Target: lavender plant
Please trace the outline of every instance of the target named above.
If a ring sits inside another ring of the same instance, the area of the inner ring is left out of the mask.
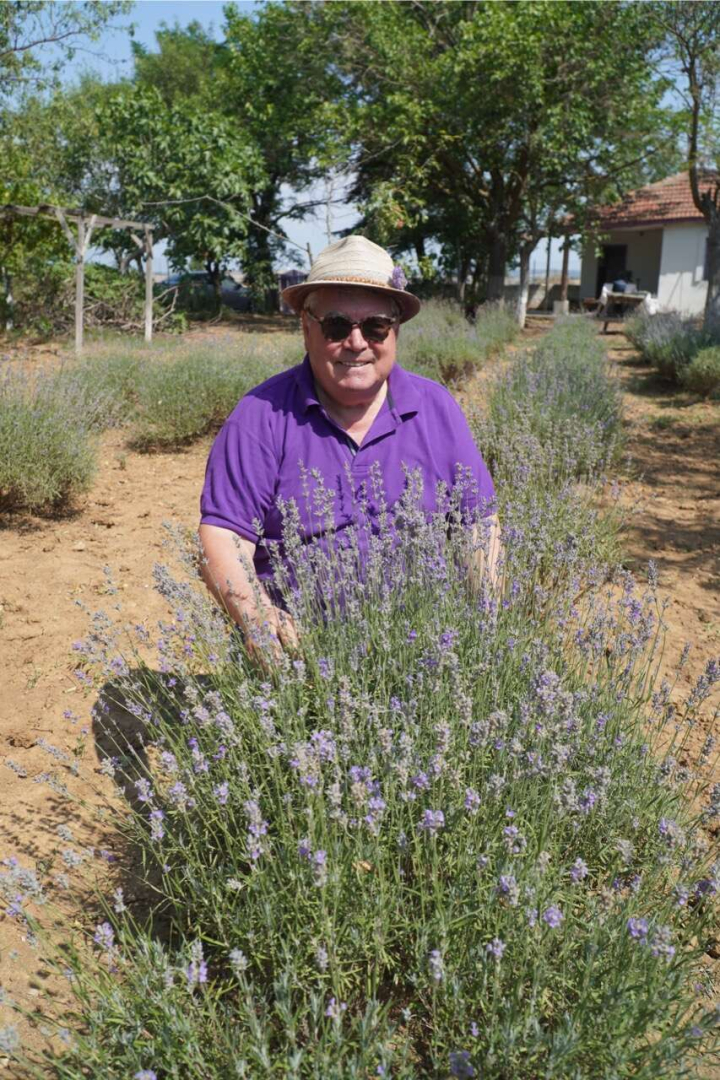
[[[37,378],[29,383],[18,374],[7,373],[0,381],[0,509],[26,508],[34,511],[66,505],[89,488],[95,471],[95,450],[93,438],[94,415],[86,409],[83,397],[71,388],[60,384],[55,376],[49,375]]]
[[[223,615],[195,585],[158,570],[158,585],[175,607],[175,619],[162,627],[156,660],[148,662],[146,629],[134,635],[102,618],[81,651],[84,669],[105,686],[94,721],[111,738],[119,706],[139,723],[140,744],[119,743],[103,763],[128,798],[124,834],[144,855],[140,877],[158,898],[149,921],[119,898],[63,959],[78,1008],[71,1041],[34,1066],[69,1080],[83,1075],[180,1077],[269,1076],[575,1076],[678,1077],[718,1050],[720,1013],[697,992],[720,876],[685,801],[678,761],[689,724],[720,670],[711,664],[682,716],[670,706],[669,687],[648,690],[649,650],[659,628],[656,598],[624,575],[620,591],[595,583],[579,611],[576,584],[558,572],[542,598],[512,580],[514,554],[508,554],[504,595],[469,583],[466,567],[483,541],[452,499],[428,520],[417,480],[403,503],[376,530],[360,516],[355,545],[304,545],[289,506],[285,544],[297,570],[277,582],[300,629],[301,651],[264,670],[251,663]],[[5,893],[19,894],[13,917],[28,918],[16,873]],[[358,577],[353,553],[367,545],[367,572]],[[319,485],[310,495],[319,514],[330,494]]]
[[[399,360],[407,369],[450,385],[455,384],[481,366],[489,357],[514,340],[518,333],[517,322],[510,311],[501,305],[487,304],[481,307],[474,322],[470,322],[459,305],[446,301],[429,300],[425,302],[419,315],[400,330]]]
[[[683,373],[701,350],[718,344],[711,333],[697,325],[696,321],[690,318],[684,318],[674,311],[651,316],[639,315],[628,323],[626,332],[629,339],[639,350],[644,358],[655,367],[662,376],[676,382],[682,382]]]

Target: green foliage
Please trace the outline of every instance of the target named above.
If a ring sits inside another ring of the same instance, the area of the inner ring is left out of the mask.
[[[74,325],[75,265],[67,257],[67,246],[62,258],[47,259],[47,250],[38,249],[26,256],[23,267],[13,281],[13,318],[18,327],[46,338],[68,333]],[[85,269],[84,323],[86,330],[141,330],[144,325],[145,283],[138,273],[120,273],[117,269],[98,263],[87,263]],[[177,332],[185,328],[185,314],[171,309],[172,297],[164,290],[155,288],[156,294],[163,293],[163,301],[156,300],[153,315],[156,328],[168,332]]]
[[[88,0],[80,4],[69,4],[55,0],[15,0],[0,6],[0,96],[10,94],[30,84],[39,89],[54,85],[65,61],[72,59],[78,47],[98,39],[102,31],[120,14],[128,12],[132,5],[124,0]]]
[[[489,272],[499,289],[505,264],[526,244],[533,245],[554,217],[570,210],[581,217],[589,197],[607,198],[617,187],[642,176],[642,163],[652,154],[650,169],[662,170],[671,141],[663,137],[668,116],[659,107],[666,82],[656,77],[650,57],[658,35],[648,27],[636,5],[545,3],[526,0],[515,3],[344,3],[323,6],[331,27],[338,63],[349,85],[346,97],[357,127],[358,181],[354,193],[364,205],[371,235],[399,250],[414,249],[420,258],[430,236],[442,246],[442,261],[463,281],[470,272],[477,286]]]
[[[216,348],[195,348],[176,358],[162,362],[146,363],[135,386],[137,398],[131,417],[130,444],[140,449],[161,449],[182,445],[204,434],[224,421],[242,396],[255,386],[280,370],[285,359],[298,360],[298,345],[293,341],[286,344],[275,343],[265,349],[250,347],[232,358]]]
[[[479,309],[476,320],[470,323],[462,309],[456,302],[431,300],[425,302],[418,316],[401,328],[398,351],[401,364],[410,370],[446,384],[456,383],[480,367],[490,356],[517,336],[518,326],[511,313],[501,305],[488,304]]]
[[[88,410],[86,397],[56,376],[40,377],[29,386],[21,377],[8,375],[0,383],[0,508],[45,511],[64,508],[89,488],[95,473],[96,458],[92,432],[95,416]]]
[[[706,348],[701,349],[682,370],[680,376],[681,383],[688,389],[705,397],[716,395],[720,392],[720,344]]]
[[[534,348],[518,354],[506,371],[501,373],[489,389],[486,415],[478,428],[478,440],[486,460],[493,471],[503,475],[506,460],[514,460],[518,452],[517,439],[535,441],[552,451],[549,463],[556,482],[564,482],[570,477],[591,478],[604,470],[613,460],[619,449],[621,421],[619,385],[611,373],[605,350],[594,329],[581,320],[571,318],[558,325]]]
[[[157,583],[175,616],[162,624],[159,663],[148,659],[148,631],[98,617],[80,656],[103,692],[95,714],[105,756],[102,768],[133,801],[119,820],[128,850],[143,853],[131,868],[134,895],[141,881],[156,904],[149,918],[139,917],[130,894],[101,900],[103,923],[55,949],[53,963],[68,979],[73,1031],[36,1065],[36,1074],[76,1080],[88,1074],[122,1080],[151,1070],[161,1080],[226,1080],[226,1076],[358,1080],[383,1073],[401,1080],[455,1076],[521,1080],[554,1077],[672,1080],[718,1058],[718,1011],[696,989],[707,980],[703,949],[714,928],[719,877],[699,827],[713,811],[691,816],[678,765],[717,667],[711,664],[683,711],[667,687],[651,692],[652,642],[658,630],[658,598],[622,573],[608,590],[605,564],[598,564],[597,521],[572,516],[569,482],[580,472],[552,424],[536,420],[544,404],[574,430],[604,437],[593,425],[614,399],[587,327],[566,324],[550,335],[545,357],[518,359],[520,409],[504,408],[517,456],[495,461],[507,555],[503,596],[467,588],[472,530],[459,528],[456,507],[428,522],[409,495],[400,514],[411,527],[380,537],[363,582],[347,552],[331,548],[328,562],[289,527],[286,542],[299,574],[288,600],[300,631],[299,651],[268,670],[255,665],[201,585],[158,568]],[[318,617],[318,592],[327,597],[335,581],[347,604]],[[13,875],[31,881],[24,867],[8,865],[6,893],[17,904]],[[130,745],[123,734],[132,715],[143,739]],[[558,384],[570,377],[575,396],[553,387],[551,350]],[[180,546],[186,567],[196,571],[197,552]],[[317,487],[319,513],[331,494]]]
[[[706,329],[699,327],[693,318],[684,318],[673,312],[650,315],[640,315],[627,323],[627,337],[639,350],[645,360],[656,368],[661,376],[673,382],[682,382],[684,371],[702,349],[711,346],[717,339],[717,335]]]

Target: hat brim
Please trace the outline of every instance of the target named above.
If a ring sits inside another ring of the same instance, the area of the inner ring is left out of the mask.
[[[421,307],[421,301],[411,293],[388,286],[369,284],[344,280],[323,280],[314,282],[305,282],[285,288],[281,293],[282,298],[295,313],[300,314],[305,296],[318,289],[343,287],[347,288],[364,289],[392,297],[398,304],[401,310],[400,322],[405,322],[417,315]]]

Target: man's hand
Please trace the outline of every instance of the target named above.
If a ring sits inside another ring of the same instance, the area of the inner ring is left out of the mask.
[[[253,561],[256,546],[254,542],[239,536],[227,529],[203,524],[198,532],[204,559],[201,569],[202,577],[210,591],[227,611],[243,632],[248,652],[265,665],[269,656],[277,660],[284,649],[293,650],[298,646],[297,630],[290,616],[273,605],[255,575]]]

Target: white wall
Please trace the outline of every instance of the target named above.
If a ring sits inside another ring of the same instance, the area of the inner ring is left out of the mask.
[[[708,230],[704,223],[666,225],[663,245],[658,298],[661,310],[674,310],[688,315],[701,314],[704,310],[708,283],[703,280],[705,246]]]
[[[663,230],[659,228],[637,230],[616,230],[606,235],[601,243],[611,245],[625,245],[627,249],[626,268],[632,272],[633,279],[638,285],[639,289],[657,295],[659,287],[663,241]],[[583,298],[596,296],[598,262],[601,261],[595,253],[594,245],[590,242],[583,251],[580,294]]]

